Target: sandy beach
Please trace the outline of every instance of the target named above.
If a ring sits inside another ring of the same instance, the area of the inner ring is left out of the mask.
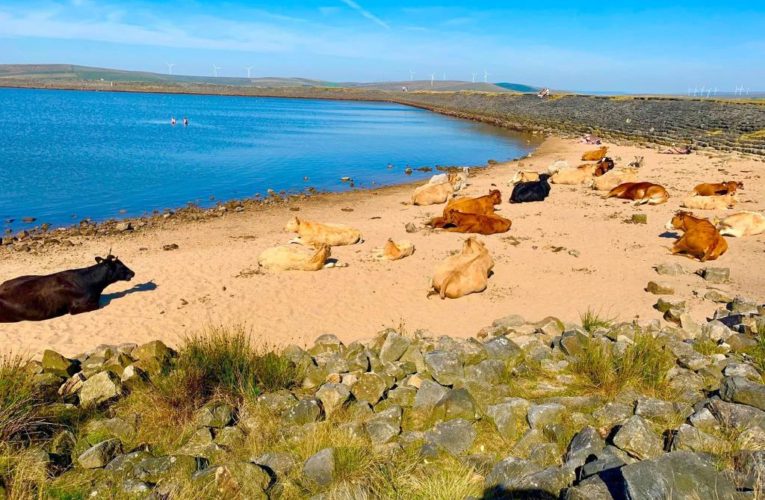
[[[210,221],[181,223],[161,229],[117,236],[76,239],[74,247],[60,248],[38,255],[15,252],[0,255],[0,282],[25,274],[43,274],[91,265],[96,255],[103,255],[110,249],[137,274],[131,283],[118,283],[106,289],[107,304],[96,312],[33,323],[1,324],[2,350],[35,354],[49,347],[70,356],[103,343],[143,342],[158,338],[174,346],[184,334],[202,330],[207,325],[246,324],[257,338],[269,344],[308,343],[323,333],[334,333],[346,342],[369,337],[386,326],[428,330],[435,335],[472,336],[495,319],[514,313],[534,321],[553,314],[565,321],[576,321],[589,307],[604,316],[644,322],[662,317],[652,306],[658,298],[643,290],[650,279],[670,283],[699,320],[711,314],[717,305],[702,298],[708,287],[762,301],[765,297],[765,235],[728,239],[729,251],[720,260],[705,264],[668,253],[674,239],[663,235],[665,222],[697,183],[736,180],[745,183],[735,210],[695,212],[706,217],[765,208],[765,185],[762,162],[733,153],[700,152],[685,156],[663,155],[655,148],[607,144],[618,168],[626,166],[636,155],[645,156],[640,179],[664,184],[672,197],[665,205],[637,207],[618,199],[603,200],[600,193],[582,186],[554,186],[546,202],[515,205],[507,204],[511,190],[506,183],[517,169],[543,170],[559,158],[576,167],[583,151],[593,148],[570,139],[548,138],[530,158],[476,170],[462,195],[485,195],[494,184],[503,192],[500,214],[514,221],[509,233],[482,237],[497,264],[486,291],[455,300],[427,297],[431,274],[438,262],[460,247],[465,235],[426,229],[423,223],[442,211],[443,205],[420,207],[409,205],[411,186],[321,196],[264,210],[230,214]],[[332,256],[349,267],[310,272],[273,272],[258,270],[257,255],[266,248],[288,242],[294,235],[282,231],[286,221],[295,214],[308,220],[349,224],[363,231],[364,244],[332,248]],[[693,273],[680,276],[657,276],[652,266],[676,261],[691,272],[704,267],[729,267],[732,283],[711,286]],[[417,248],[413,256],[397,262],[374,262],[371,251],[390,238],[411,240]],[[624,223],[635,213],[647,213],[647,225]],[[421,230],[409,235],[404,228],[411,221]],[[163,251],[163,245],[178,244],[177,250]]]

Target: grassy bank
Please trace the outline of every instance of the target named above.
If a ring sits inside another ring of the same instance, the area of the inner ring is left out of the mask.
[[[588,492],[641,488],[641,467],[657,468],[647,476],[652,482],[665,473],[667,491],[730,498],[736,490],[763,499],[757,460],[765,450],[764,307],[738,301],[728,304],[731,320],[709,322],[697,337],[673,325],[618,323],[588,311],[579,325],[565,325],[554,317],[531,323],[516,315],[496,320],[472,339],[432,338],[426,333],[387,329],[368,342],[345,345],[332,335],[321,335],[312,346],[275,349],[254,342],[243,327],[211,328],[188,335],[174,351],[158,341],[142,345],[103,346],[70,360],[48,350],[39,362],[9,356],[0,363],[0,498],[88,498],[304,498],[322,494],[326,498],[580,498]],[[589,464],[601,464],[602,475],[591,473]]]

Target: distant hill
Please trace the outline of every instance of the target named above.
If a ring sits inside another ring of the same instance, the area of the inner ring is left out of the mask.
[[[425,80],[413,81],[362,83],[352,82],[333,82],[300,78],[264,77],[250,78],[199,76],[176,75],[59,64],[44,65],[0,65],[0,80],[13,79],[45,83],[87,81],[103,81],[185,85],[185,84],[263,87],[316,87],[361,88],[376,90],[401,91],[405,87],[411,91],[461,91],[503,92],[519,90],[502,85],[516,85],[510,84],[475,83],[460,81]],[[518,85],[518,87],[527,88],[536,91],[533,87]]]
[[[521,93],[537,93],[542,87],[536,87],[523,84],[513,83],[509,83],[501,82],[494,85],[505,89],[510,90]]]

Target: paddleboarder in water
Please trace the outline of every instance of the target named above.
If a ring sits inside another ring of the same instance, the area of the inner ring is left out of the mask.
[[[172,117],[171,115],[171,125],[174,126],[176,125],[176,120],[173,115]]]
[[[184,126],[188,126],[189,122],[187,117],[184,117],[183,120],[183,124]]]

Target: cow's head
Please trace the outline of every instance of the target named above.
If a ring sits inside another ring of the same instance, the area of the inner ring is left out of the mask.
[[[501,196],[501,192],[496,189],[492,189],[494,190],[490,190],[489,196],[490,196],[492,201],[494,205],[501,204],[502,197]]]
[[[539,177],[540,181],[547,182],[551,175],[546,173],[542,173],[544,174],[540,174]]]
[[[296,217],[292,217],[287,223],[284,229],[285,231],[290,232],[297,232],[300,224],[300,220]]]
[[[136,274],[126,266],[116,257],[110,254],[105,257],[106,258],[98,257],[94,258],[98,264],[105,266],[108,270],[108,276],[111,282],[120,281],[130,281]]]
[[[666,230],[672,230],[676,229],[685,230],[686,226],[686,219],[690,218],[693,219],[692,213],[684,211],[677,211],[670,221],[669,220],[665,226]]]

